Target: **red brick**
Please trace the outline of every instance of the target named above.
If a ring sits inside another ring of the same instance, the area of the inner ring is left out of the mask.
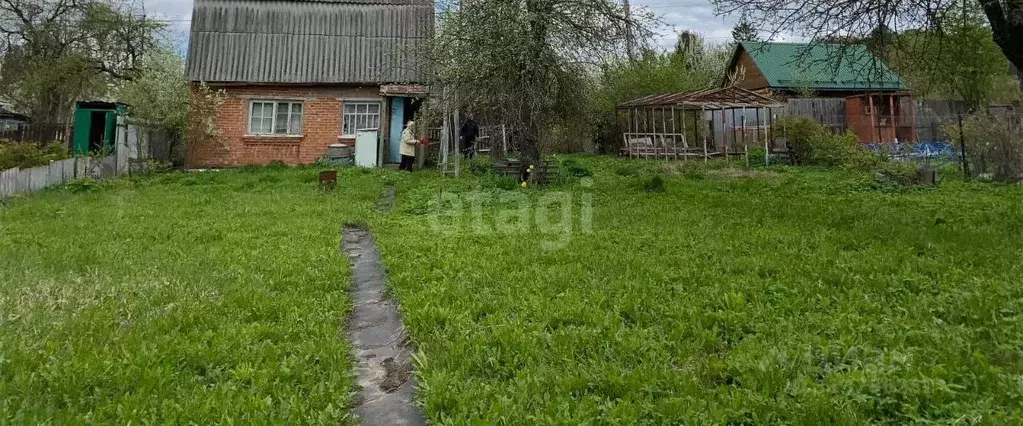
[[[213,89],[222,89],[226,92],[227,98],[214,119],[223,140],[224,148],[217,146],[196,146],[189,153],[189,167],[227,167],[253,164],[264,165],[272,161],[280,161],[291,165],[315,163],[316,159],[325,155],[329,144],[338,143],[342,128],[341,117],[341,99],[350,98],[366,99],[377,98],[384,100],[379,94],[379,86],[326,85],[318,86],[260,85],[229,85],[223,86],[209,85]],[[257,99],[278,99],[299,100],[303,102],[303,126],[301,138],[258,138],[248,137],[249,102]],[[343,142],[353,143],[349,138]],[[386,133],[387,125],[381,130]],[[386,111],[386,103],[381,108]]]

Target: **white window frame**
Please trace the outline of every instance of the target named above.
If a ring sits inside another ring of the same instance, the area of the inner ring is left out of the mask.
[[[368,117],[375,115],[377,116],[377,130],[383,125],[383,102],[378,99],[343,99],[341,109],[341,137],[348,138],[353,138],[357,136],[355,133],[345,133],[345,126],[348,121],[346,118],[347,115]],[[376,114],[368,113],[358,113],[346,114],[345,109],[347,105],[377,105],[378,109]],[[361,129],[355,129],[356,132]]]
[[[248,132],[249,135],[263,136],[302,136],[302,129],[304,126],[304,118],[306,110],[303,101],[299,100],[252,99],[249,102],[249,113],[247,122]],[[272,104],[271,123],[270,132],[256,132],[252,122],[255,103],[268,104]],[[278,105],[287,105],[288,111],[288,124],[285,133],[276,133],[278,109]],[[299,114],[299,122],[298,129],[291,129],[292,113],[291,109],[294,104],[302,105]]]

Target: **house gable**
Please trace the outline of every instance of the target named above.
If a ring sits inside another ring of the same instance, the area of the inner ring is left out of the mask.
[[[736,53],[736,57],[729,68],[729,74],[726,78],[725,85],[732,83],[730,79],[735,78],[735,85],[747,90],[756,91],[769,88],[769,83],[752,58],[745,50],[739,47]]]

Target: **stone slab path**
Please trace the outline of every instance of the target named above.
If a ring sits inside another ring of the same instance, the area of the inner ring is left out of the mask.
[[[362,389],[353,411],[363,425],[425,425],[425,418],[422,412],[415,404],[416,387],[410,355],[411,351],[408,338],[400,317],[397,303],[387,294],[387,277],[371,234],[365,229],[351,227],[343,229],[342,251],[347,254],[352,264],[353,285],[350,295],[355,306],[348,322],[347,331],[356,363],[356,381]]]

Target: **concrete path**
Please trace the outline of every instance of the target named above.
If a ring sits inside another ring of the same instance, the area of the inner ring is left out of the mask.
[[[410,356],[409,341],[400,317],[397,304],[387,293],[387,278],[372,236],[368,231],[360,228],[344,228],[341,250],[348,255],[352,264],[353,287],[350,294],[354,304],[354,308],[348,323],[347,331],[356,363],[357,384],[362,388],[353,412],[364,425],[425,425],[425,416],[415,404],[415,383]]]

